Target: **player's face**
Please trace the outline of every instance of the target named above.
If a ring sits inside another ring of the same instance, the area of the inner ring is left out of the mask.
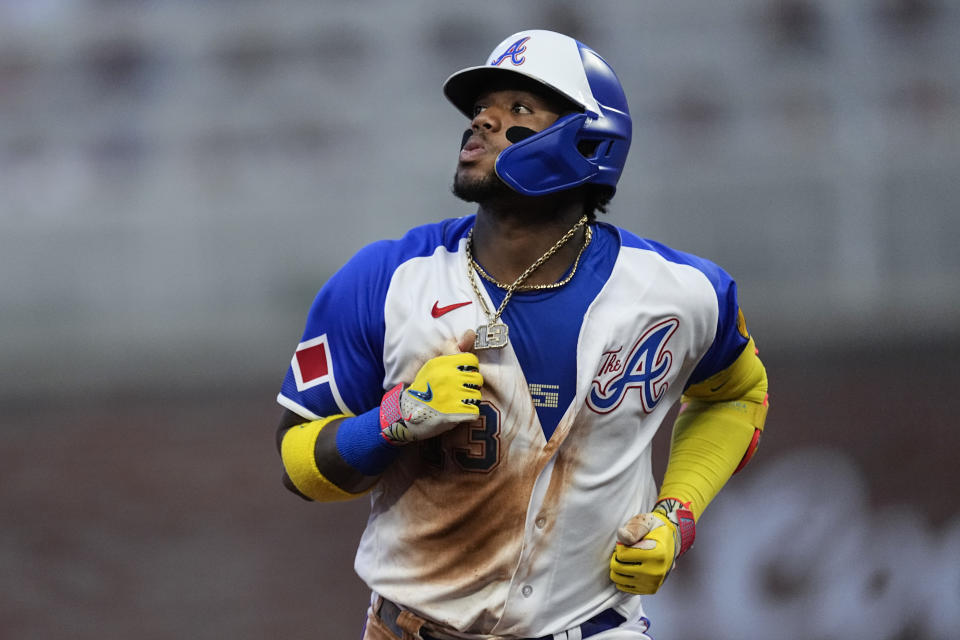
[[[562,112],[561,107],[547,97],[531,91],[522,89],[503,89],[484,92],[479,96],[474,105],[469,137],[460,152],[453,188],[455,194],[464,200],[478,202],[509,189],[497,178],[494,167],[498,154],[512,143],[506,138],[506,132],[513,127],[519,127],[538,132],[555,122]]]

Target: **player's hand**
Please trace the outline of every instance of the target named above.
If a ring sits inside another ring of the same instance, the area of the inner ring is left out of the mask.
[[[692,545],[695,533],[692,513],[680,501],[666,500],[657,503],[653,512],[640,514],[630,519],[617,533],[618,542],[610,561],[610,578],[621,591],[635,594],[648,595],[657,592],[675,565],[676,559]]]
[[[382,436],[393,444],[402,444],[430,438],[449,430],[458,424],[478,420],[483,379],[479,371],[478,357],[473,353],[463,352],[450,355],[439,356],[427,361],[418,372],[412,384],[407,387],[398,385],[385,394],[380,407],[380,423]]]

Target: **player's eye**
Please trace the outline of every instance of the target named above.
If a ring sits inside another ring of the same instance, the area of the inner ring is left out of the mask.
[[[531,114],[533,113],[532,109],[523,104],[518,102],[513,105],[512,110],[514,113],[527,114]]]
[[[486,105],[480,104],[475,104],[472,110],[472,116],[475,117],[481,113],[486,107]]]

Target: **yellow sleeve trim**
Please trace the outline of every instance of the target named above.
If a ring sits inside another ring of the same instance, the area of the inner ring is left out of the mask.
[[[281,444],[281,457],[288,476],[299,491],[311,499],[322,502],[328,502],[354,499],[365,492],[354,494],[345,491],[326,479],[317,467],[315,455],[315,447],[317,438],[323,428],[333,421],[347,416],[335,415],[292,427],[284,434]]]
[[[736,421],[747,423],[756,429],[763,430],[767,413],[767,403],[747,400],[740,400],[721,402],[710,402],[685,398],[681,406],[681,412],[686,413],[709,412],[711,416],[717,417],[722,415],[727,416]]]
[[[737,401],[751,402],[762,405],[766,403],[768,384],[765,368],[759,358],[754,341],[751,337],[738,357],[730,366],[707,379],[687,388],[684,393],[684,400],[704,400],[710,402]]]

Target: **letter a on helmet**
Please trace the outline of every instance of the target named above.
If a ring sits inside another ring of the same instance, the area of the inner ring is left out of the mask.
[[[510,74],[527,77],[573,104],[572,112],[563,115],[548,128],[509,146],[499,154],[495,166],[498,177],[515,191],[530,196],[547,194],[585,184],[605,185],[614,190],[622,172],[631,140],[632,125],[623,88],[611,67],[594,51],[577,40],[558,33],[542,30],[528,30],[511,35],[495,48],[484,65],[464,69],[450,76],[444,84],[444,94],[467,118],[472,118],[473,103],[482,91],[493,89]]]

